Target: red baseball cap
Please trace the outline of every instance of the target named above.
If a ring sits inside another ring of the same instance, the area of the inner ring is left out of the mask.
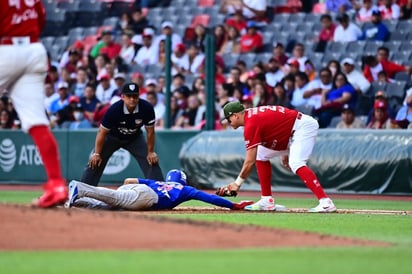
[[[376,101],[374,104],[374,109],[384,109],[384,111],[387,107],[386,103],[382,101]]]

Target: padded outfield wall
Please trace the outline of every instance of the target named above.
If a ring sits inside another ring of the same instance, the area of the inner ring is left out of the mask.
[[[387,193],[398,193],[412,195],[412,131],[400,130],[357,130],[343,131],[326,129],[320,131],[309,165],[317,173],[322,184],[330,192]],[[190,175],[190,180],[198,186],[204,188],[213,188],[230,182],[238,175],[244,159],[245,153],[242,131],[183,131],[165,130],[156,132],[156,151],[159,155],[161,167],[164,173],[171,168],[184,168]],[[27,184],[39,184],[45,180],[45,174],[42,162],[30,137],[21,131],[4,130],[0,132],[0,184],[20,183]],[[97,130],[69,131],[53,131],[60,148],[63,172],[68,180],[79,179],[92,151]],[[136,162],[127,151],[120,150],[112,156],[101,180],[102,184],[119,184],[126,177],[141,177],[142,173]],[[272,160],[273,178],[273,191],[308,191],[295,175],[283,169],[278,157]],[[260,189],[255,171],[242,188],[256,190]]]
[[[322,184],[329,193],[344,192],[387,194],[405,194],[412,195],[412,131],[402,130],[343,130],[325,129],[320,131],[310,160],[308,164],[317,174]],[[216,132],[203,132],[189,140],[185,143],[180,153],[180,158],[183,168],[191,173],[192,180],[210,188],[219,186],[232,182],[238,175],[241,169],[245,154],[245,147],[243,139],[243,133],[240,129],[236,131]],[[293,174],[282,167],[280,158],[273,158],[272,163],[272,183],[274,191],[308,191],[304,184]],[[241,189],[260,189],[256,172],[253,172]]]
[[[38,184],[45,181],[46,177],[43,165],[36,148],[29,135],[24,134],[22,131],[10,130],[0,130],[0,184]],[[69,180],[76,179],[80,179],[84,168],[93,150],[96,136],[96,129],[90,130],[78,130],[74,131],[60,130],[52,131],[59,145],[63,174]],[[168,169],[181,168],[178,155],[183,143],[198,133],[198,131],[168,131],[157,131],[156,136],[156,145],[155,149],[160,159],[160,164],[165,176]],[[129,177],[144,177],[137,163],[131,155],[126,150],[119,150],[112,155],[104,171],[101,181],[102,184],[118,184],[122,183],[124,178]]]

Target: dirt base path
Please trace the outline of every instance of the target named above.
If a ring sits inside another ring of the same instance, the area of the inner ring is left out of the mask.
[[[24,205],[0,204],[0,218],[2,222],[0,229],[0,250],[73,250],[77,249],[88,250],[149,250],[172,249],[227,249],[261,247],[280,247],[359,246],[389,246],[385,243],[331,236],[281,229],[273,229],[250,225],[237,225],[165,218],[154,212],[129,212],[97,211],[82,209],[71,209],[59,208],[43,210]],[[196,209],[197,213],[211,213],[212,209]],[[189,212],[195,209],[183,208],[172,212]],[[220,210],[229,214],[231,212]]]

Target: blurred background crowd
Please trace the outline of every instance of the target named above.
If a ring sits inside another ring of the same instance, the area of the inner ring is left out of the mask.
[[[49,0],[44,2],[47,13],[47,23],[41,39],[49,53],[49,66],[45,88],[45,110],[48,114],[52,129],[73,129],[97,127],[110,104],[119,100],[121,87],[130,80],[140,86],[140,96],[154,105],[157,129],[164,128],[165,108],[165,37],[170,34],[172,51],[172,76],[170,109],[173,129],[203,129],[205,124],[206,97],[205,90],[205,65],[206,35],[213,35],[215,44],[216,130],[224,129],[228,126],[221,123],[222,107],[230,101],[239,100],[248,107],[274,104],[289,107],[314,116],[319,122],[321,128],[372,128],[376,129],[395,128],[403,129],[412,128],[412,0],[327,0],[323,1],[273,0],[161,0]],[[0,127],[4,129],[19,129],[21,124],[5,89],[1,91],[0,109]]]

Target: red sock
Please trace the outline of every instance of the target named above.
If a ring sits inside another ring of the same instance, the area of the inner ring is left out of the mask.
[[[272,196],[271,185],[272,169],[270,161],[261,161],[257,160],[256,163],[257,172],[261,187],[261,195],[264,196]]]
[[[63,180],[62,175],[59,156],[58,147],[55,139],[48,127],[42,125],[30,128],[29,132],[34,142],[37,147],[44,165],[49,182],[53,182],[55,180],[59,181]]]
[[[325,198],[328,196],[324,193],[324,191],[315,174],[311,169],[306,166],[304,166],[299,168],[296,172],[296,173],[309,189],[315,194],[318,199]]]

